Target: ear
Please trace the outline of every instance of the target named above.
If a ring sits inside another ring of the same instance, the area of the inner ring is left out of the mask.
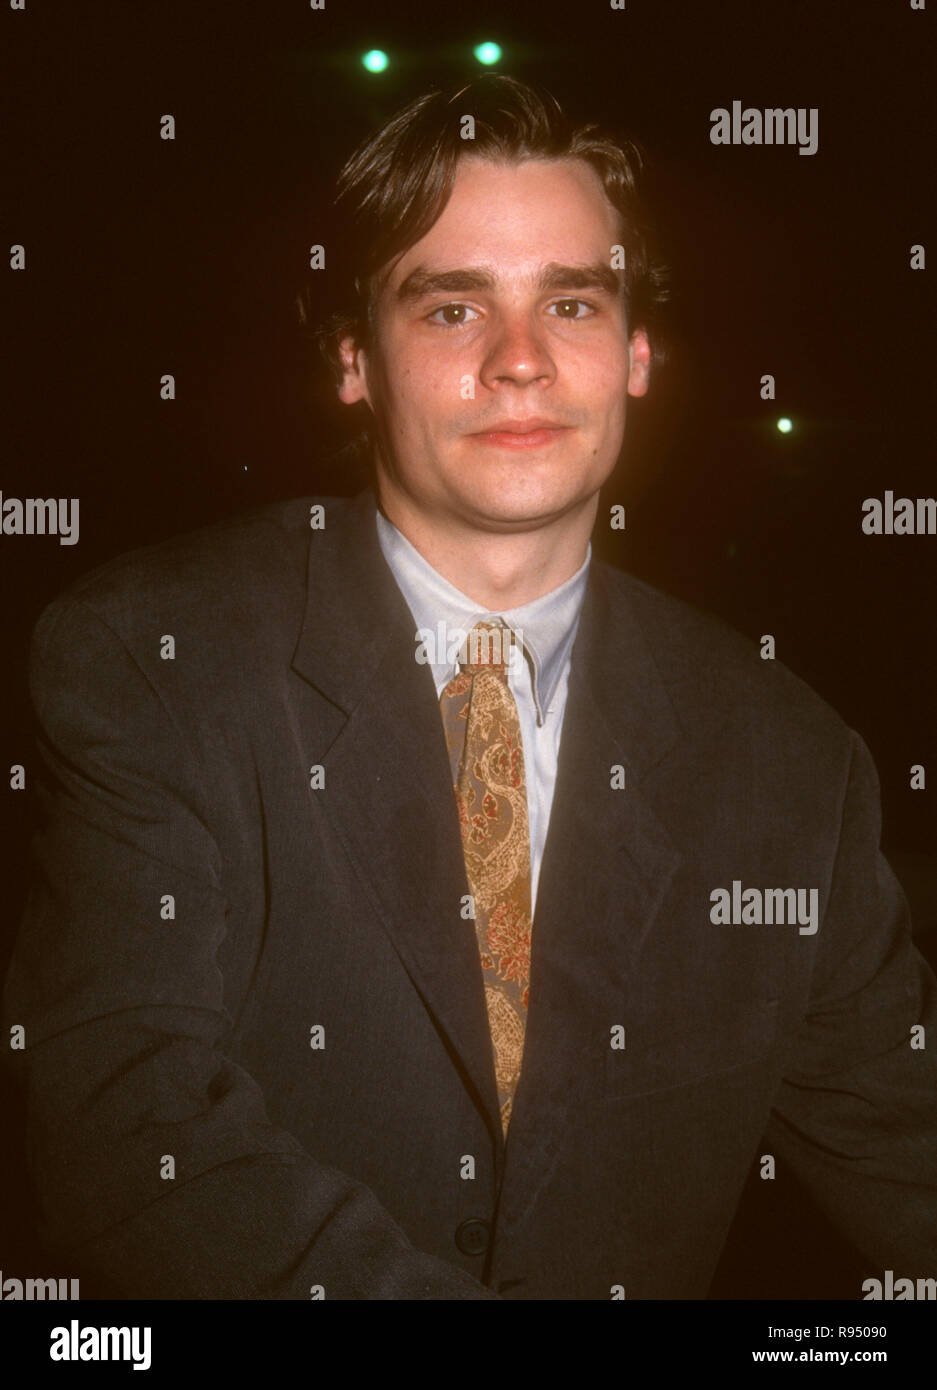
[[[651,352],[648,338],[644,329],[637,329],[631,336],[629,347],[629,365],[628,394],[632,396],[642,396],[647,393],[649,385]]]
[[[339,400],[350,405],[362,400],[371,405],[367,381],[367,365],[365,355],[352,334],[346,334],[339,339],[338,344],[339,357],[343,371],[343,377],[338,389]]]

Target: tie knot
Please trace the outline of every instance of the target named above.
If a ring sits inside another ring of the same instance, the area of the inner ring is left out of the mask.
[[[492,670],[494,674],[503,675],[510,662],[513,634],[511,629],[499,623],[484,621],[478,623],[469,631],[460,653],[459,667],[462,672],[472,675],[481,670]]]

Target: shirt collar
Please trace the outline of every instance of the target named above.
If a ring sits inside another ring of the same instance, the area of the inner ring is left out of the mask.
[[[445,579],[377,508],[375,513],[379,544],[418,627],[436,633],[442,623],[447,630],[460,629],[467,631],[483,617],[499,618],[521,636],[531,675],[533,695],[539,726],[544,723],[574,641],[584,596],[592,550],[590,542],[585,559],[576,573],[556,589],[520,607],[499,611],[481,610],[476,602]],[[429,663],[438,689],[454,673],[454,666],[437,644],[433,649],[434,660]]]

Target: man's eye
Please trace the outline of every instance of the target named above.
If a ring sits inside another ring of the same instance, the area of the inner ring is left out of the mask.
[[[578,299],[570,298],[560,300],[549,306],[551,310],[556,309],[558,317],[573,319],[588,317],[594,312],[594,307],[589,302]],[[587,312],[581,313],[577,312],[581,308]]]
[[[466,304],[455,302],[441,306],[427,317],[430,321],[449,327],[456,327],[464,325],[479,317],[478,312]],[[555,302],[549,306],[550,311],[555,311],[557,317],[576,320],[592,316],[595,312],[595,306],[588,302],[577,298],[567,298]]]
[[[450,303],[441,307],[429,315],[429,320],[441,323],[445,326],[459,326],[470,321],[469,316],[477,316],[476,311],[464,304],[458,303]]]

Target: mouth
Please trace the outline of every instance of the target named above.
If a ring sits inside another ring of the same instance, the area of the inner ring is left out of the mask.
[[[531,418],[524,420],[509,420],[500,422],[487,430],[471,434],[469,437],[479,443],[491,447],[514,449],[525,449],[538,448],[554,442],[567,432],[570,427],[551,421],[538,418]]]

